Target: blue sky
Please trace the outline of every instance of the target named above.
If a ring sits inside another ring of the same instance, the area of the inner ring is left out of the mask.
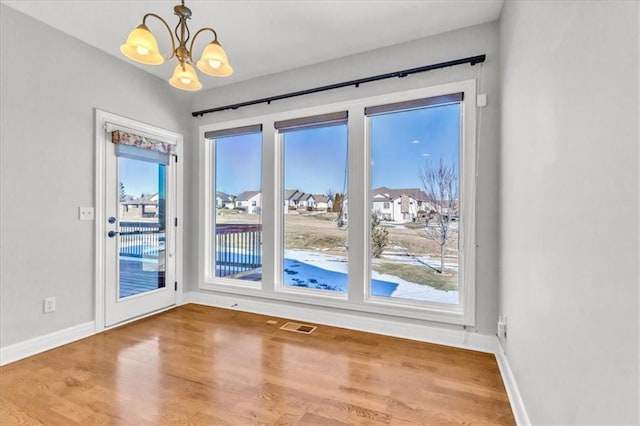
[[[159,173],[158,169],[159,165],[155,163],[119,157],[119,173],[120,181],[124,184],[126,194],[137,198],[142,194],[151,194],[159,192]]]
[[[342,192],[346,159],[347,139],[347,125],[336,126],[298,131],[287,132],[284,137],[283,153],[285,166],[284,179],[286,189],[296,189],[317,194],[324,194],[330,189],[335,192]],[[220,138],[216,142],[216,190],[235,195],[247,190],[258,190],[261,186],[261,133],[250,134]]]
[[[459,147],[460,110],[458,104],[447,105],[380,115],[371,117],[371,141],[372,187],[386,186],[392,188],[421,187],[419,176],[420,167],[427,161],[437,162],[441,155],[447,161],[458,161]],[[286,189],[296,189],[313,194],[325,194],[329,190],[343,193],[345,168],[347,157],[347,125],[327,127],[287,132],[284,137],[284,184]],[[245,190],[261,190],[262,141],[260,132],[244,135],[219,138],[216,142],[216,190],[238,195]],[[140,171],[135,173],[127,162],[121,169],[121,176],[128,194],[137,196],[141,193],[157,192],[157,164],[139,162]]]
[[[318,194],[327,194],[329,189],[333,193],[343,193],[346,186],[345,179],[345,171],[347,159],[347,125],[342,125],[287,132],[284,136],[284,185],[286,189],[297,189],[303,192]]]
[[[460,112],[458,104],[447,105],[380,115],[371,118],[371,140],[372,188],[384,186],[391,188],[421,188],[421,182],[419,176],[420,167],[429,161],[437,163],[442,155],[445,162],[455,161],[457,166],[459,154]]]
[[[216,154],[216,190],[224,192],[236,196],[245,191],[261,190],[262,156],[262,133],[245,134],[246,135],[224,137],[217,139],[215,144]]]
[[[427,161],[438,162],[441,156],[447,161],[458,161],[459,149],[460,109],[458,104],[447,105],[380,115],[371,118],[371,139],[372,187],[386,186],[392,188],[421,187],[419,176],[420,167]],[[327,190],[343,193],[345,166],[347,159],[347,125],[326,127],[288,132],[284,134],[284,185],[286,189],[295,189],[316,194],[326,194]],[[216,173],[217,189],[236,195],[246,190],[257,190],[260,185],[261,140],[260,133],[218,139],[216,145],[218,162]]]

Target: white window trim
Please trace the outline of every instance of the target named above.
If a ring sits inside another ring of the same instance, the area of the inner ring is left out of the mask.
[[[200,126],[200,230],[199,288],[205,290],[299,303],[463,325],[475,326],[475,302],[476,298],[475,267],[476,252],[475,235],[476,207],[476,80],[472,79],[425,88],[276,113]],[[370,269],[369,242],[369,222],[371,201],[368,134],[364,107],[449,94],[464,91],[464,99],[461,103],[461,126],[460,167],[461,174],[460,269],[459,305],[451,305],[410,301],[403,299],[368,297]],[[349,216],[367,218],[360,226],[350,223],[347,236],[351,246],[362,249],[349,251],[349,288],[347,294],[306,289],[292,289],[282,286],[282,222],[284,203],[282,191],[282,145],[274,128],[274,122],[299,117],[310,116],[348,110],[349,182]],[[204,138],[205,132],[244,126],[261,123],[263,130],[262,188],[263,194],[262,223],[269,225],[263,227],[263,268],[261,285],[244,283],[240,280],[212,278],[209,273],[213,254],[211,248],[215,203],[215,198],[210,196],[215,187],[212,158],[212,144]],[[366,188],[362,192],[353,188]]]

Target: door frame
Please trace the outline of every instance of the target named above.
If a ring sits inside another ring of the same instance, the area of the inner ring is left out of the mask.
[[[105,324],[105,265],[106,217],[105,213],[106,201],[105,187],[106,181],[106,149],[108,141],[106,135],[108,124],[134,130],[139,133],[160,139],[176,141],[177,158],[182,159],[183,143],[183,135],[135,120],[95,108],[95,260],[95,301],[94,310],[95,332],[100,332],[108,328],[113,328],[157,313],[157,310],[108,327]],[[175,280],[177,281],[176,306],[182,304],[183,288],[183,235],[181,219],[183,215],[183,174],[180,160],[175,164],[176,186],[175,198],[176,206],[175,212],[178,219],[178,225],[175,230]]]

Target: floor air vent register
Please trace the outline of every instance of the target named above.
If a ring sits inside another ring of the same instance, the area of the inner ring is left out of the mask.
[[[284,324],[284,325],[280,327],[280,329],[288,331],[296,332],[306,334],[310,334],[314,331],[315,331],[317,327],[309,325],[291,322],[288,322]]]

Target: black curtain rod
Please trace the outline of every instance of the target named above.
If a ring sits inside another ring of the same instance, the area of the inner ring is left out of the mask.
[[[273,101],[321,92],[349,86],[359,87],[360,84],[396,77],[403,78],[411,74],[419,73],[444,68],[468,63],[472,66],[485,61],[486,56],[485,54],[444,62],[378,75],[333,84],[269,97],[233,104],[192,112],[192,117],[202,116],[205,114],[243,107],[253,105],[264,103],[270,104]]]

